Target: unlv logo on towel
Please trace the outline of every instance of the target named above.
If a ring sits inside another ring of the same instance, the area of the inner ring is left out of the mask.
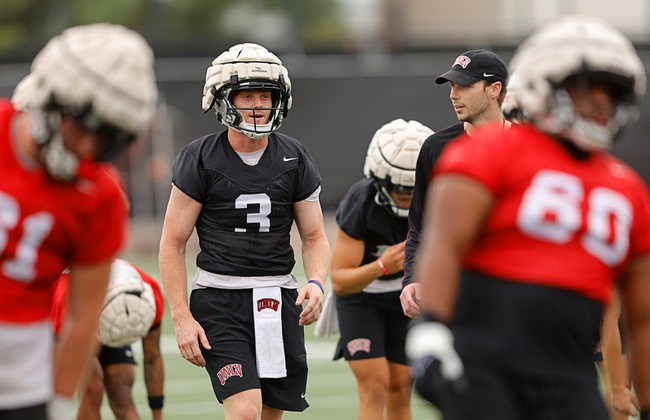
[[[278,300],[270,298],[262,298],[264,299],[259,299],[257,302],[257,311],[259,312],[267,308],[271,309],[277,312],[279,305],[280,302]]]
[[[457,57],[452,67],[456,65],[460,65],[462,68],[466,68],[469,64],[471,61],[472,60],[468,57],[463,55]]]
[[[364,351],[369,354],[370,350],[371,340],[364,338],[359,338],[349,341],[347,344],[347,349],[352,357],[356,352],[360,351]]]
[[[241,364],[230,364],[223,367],[217,374],[217,376],[221,384],[221,385],[225,385],[226,380],[233,376],[243,377],[243,373]]]

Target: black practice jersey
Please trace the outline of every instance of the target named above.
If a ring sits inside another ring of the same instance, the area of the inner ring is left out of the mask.
[[[194,141],[182,149],[174,162],[172,170],[172,183],[186,194],[203,205],[196,224],[200,247],[197,263],[197,267],[212,273],[245,277],[290,274],[295,263],[294,255],[290,242],[290,232],[293,222],[293,203],[306,199],[320,186],[321,179],[314,161],[304,146],[294,138],[278,133],[270,134],[267,147],[256,166],[248,166],[231,146],[226,131],[217,134],[210,134]]]
[[[405,240],[408,232],[408,219],[398,217],[384,206],[376,203],[375,198],[377,191],[373,184],[373,180],[363,179],[354,184],[345,195],[336,212],[336,220],[341,230],[352,238],[364,241],[364,254],[361,266],[377,259],[387,247]],[[403,271],[382,277],[381,280],[395,279],[403,275]]]
[[[403,286],[413,282],[413,274],[415,255],[419,244],[424,214],[424,207],[426,203],[426,194],[429,182],[431,172],[435,162],[442,152],[446,144],[464,133],[464,123],[461,122],[434,133],[425,140],[418,156],[416,168],[414,191],[409,211],[409,220],[410,228],[406,245],[406,255],[404,264],[405,276],[403,282]]]

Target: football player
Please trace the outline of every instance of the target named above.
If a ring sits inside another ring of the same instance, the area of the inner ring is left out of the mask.
[[[218,121],[227,127],[226,131],[201,137],[183,148],[173,164],[172,189],[165,217],[160,247],[160,270],[176,331],[176,336],[181,355],[193,364],[206,367],[217,399],[223,404],[227,418],[280,419],[284,410],[301,411],[307,409],[306,392],[307,369],[303,327],[316,322],[322,309],[324,285],[328,271],[330,256],[329,244],[325,235],[319,197],[321,180],[315,162],[300,142],[277,131],[292,105],[291,84],[287,70],[276,56],[260,45],[247,43],[235,45],[215,59],[207,71],[202,102],[204,111],[215,109]],[[198,269],[193,281],[190,302],[188,307],[185,256],[187,241],[196,226],[201,251],[196,258]],[[307,283],[298,292],[298,279],[292,274],[294,255],[290,242],[290,230],[295,219],[302,242],[302,254]]]
[[[638,115],[638,105],[646,90],[646,71],[631,41],[610,25],[593,17],[566,16],[538,30],[517,48],[510,67],[523,79],[517,98],[530,121],[506,131],[490,126],[450,144],[437,163],[427,199],[427,219],[415,275],[421,282],[423,319],[408,332],[406,348],[409,357],[416,360],[414,374],[429,398],[441,407],[445,419],[482,420],[486,415],[503,420],[546,419],[609,419],[600,393],[592,357],[605,305],[611,301],[615,285],[619,285],[629,341],[633,378],[644,420],[650,418],[650,263],[650,192],[639,174],[607,152],[625,127]]]
[[[420,313],[418,302],[420,285],[414,278],[413,264],[415,260],[424,218],[424,203],[431,169],[447,144],[464,133],[471,136],[478,127],[491,124],[497,125],[504,129],[509,129],[512,123],[506,120],[502,114],[501,107],[506,97],[508,73],[507,67],[501,58],[493,52],[485,50],[470,50],[458,56],[450,70],[435,79],[436,84],[448,83],[450,90],[449,96],[457,116],[459,123],[438,131],[425,141],[418,158],[416,169],[414,193],[409,213],[410,230],[406,241],[406,256],[404,266],[405,274],[402,291],[400,298],[404,313],[410,317],[417,317]]]
[[[93,359],[88,367],[89,377],[86,385],[79,388],[82,398],[77,414],[77,419],[82,420],[101,419],[100,411],[104,392],[106,393],[110,407],[117,419],[140,419],[132,395],[132,389],[136,374],[135,369],[137,363],[134,357],[131,344],[138,340],[142,340],[144,376],[149,402],[153,420],[162,420],[164,377],[164,367],[160,347],[161,323],[164,312],[164,298],[158,282],[134,264],[120,259],[115,259],[111,265],[111,276],[106,300],[111,300],[104,306],[99,325],[99,345],[98,356]],[[51,315],[53,332],[58,335],[67,310],[67,306],[70,277],[65,271],[55,284]],[[110,322],[103,322],[103,318],[111,316]]]
[[[336,218],[339,228],[332,252],[331,272],[332,288],[336,296],[336,307],[341,336],[336,349],[335,359],[345,357],[356,378],[359,394],[358,419],[410,419],[411,383],[404,345],[409,318],[402,311],[399,299],[403,274],[404,248],[408,227],[408,212],[413,190],[416,160],[423,141],[434,132],[418,122],[396,119],[378,129],[370,142],[364,166],[365,179],[359,181],[350,188],[337,209]]]
[[[152,50],[140,35],[119,25],[95,24],[71,28],[52,38],[33,60],[30,74],[16,96],[18,110],[6,100],[0,100],[0,203],[0,389],[0,417],[16,419],[68,419],[72,406],[71,398],[84,368],[92,356],[98,317],[108,282],[111,260],[125,241],[127,217],[125,201],[106,161],[118,155],[138,136],[148,130],[157,99]],[[62,325],[58,352],[53,355],[49,316],[53,283],[66,267],[70,268],[71,285],[68,315]]]

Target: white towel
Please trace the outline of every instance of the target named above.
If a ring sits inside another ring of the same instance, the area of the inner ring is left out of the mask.
[[[330,291],[325,300],[321,315],[315,326],[314,335],[320,337],[329,338],[331,334],[339,333],[339,328],[338,315],[336,307],[336,297],[332,291]]]
[[[280,287],[276,286],[272,287],[253,288],[253,303],[255,334],[256,355],[258,374],[259,378],[283,378],[287,376],[286,364],[282,330],[282,299]]]

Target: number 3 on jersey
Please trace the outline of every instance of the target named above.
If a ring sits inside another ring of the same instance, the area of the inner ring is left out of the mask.
[[[22,224],[23,233],[16,245],[14,258],[3,261],[1,267],[2,273],[6,276],[15,280],[26,282],[32,281],[36,276],[35,267],[38,255],[38,249],[53,226],[54,220],[51,214],[44,212],[40,212],[25,217]],[[4,252],[8,244],[9,232],[17,227],[20,217],[20,206],[14,198],[0,191],[0,255]]]
[[[247,209],[250,205],[259,206],[259,211],[255,213],[247,213],[247,224],[259,224],[259,232],[269,232],[270,228],[270,220],[268,216],[271,212],[271,201],[269,195],[262,193],[256,194],[241,194],[235,201],[235,208],[240,209]],[[235,228],[235,232],[247,232],[247,228]]]
[[[586,251],[611,267],[616,266],[624,260],[629,248],[629,236],[633,214],[632,207],[628,199],[620,193],[604,187],[594,188],[585,198],[584,186],[579,178],[566,173],[548,170],[543,170],[536,174],[530,186],[524,194],[517,216],[517,226],[529,236],[559,244],[567,244],[583,226],[583,204],[586,199],[586,229],[580,238],[581,244]]]

